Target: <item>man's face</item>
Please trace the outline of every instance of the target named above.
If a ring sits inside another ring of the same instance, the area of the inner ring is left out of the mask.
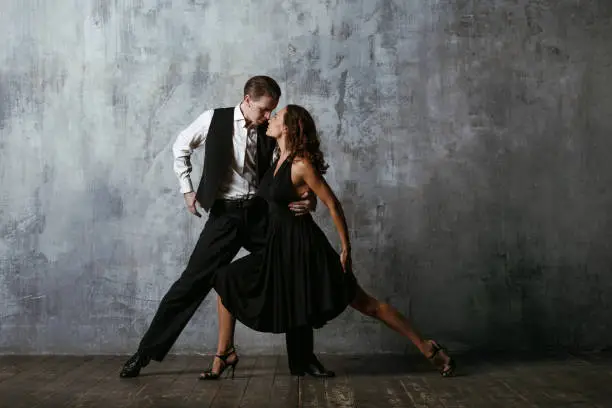
[[[250,122],[252,126],[258,126],[268,121],[272,112],[276,107],[279,101],[267,95],[264,95],[255,100],[249,95],[245,96],[246,107],[247,107],[244,113],[245,118]]]

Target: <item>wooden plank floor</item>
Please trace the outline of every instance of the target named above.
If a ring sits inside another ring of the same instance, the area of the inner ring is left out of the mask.
[[[527,356],[475,358],[468,356],[458,358],[460,369],[456,378],[441,378],[427,362],[412,356],[321,356],[322,361],[337,372],[337,378],[322,380],[289,376],[285,356],[243,355],[234,378],[217,381],[197,381],[199,371],[208,365],[210,356],[170,356],[161,364],[153,362],[135,379],[119,379],[118,372],[126,356],[69,357],[65,356],[0,356],[0,407],[22,408],[89,407],[135,408],[184,407],[413,407],[469,408],[489,407],[596,407],[603,408],[612,407],[612,353],[568,355],[531,358]]]

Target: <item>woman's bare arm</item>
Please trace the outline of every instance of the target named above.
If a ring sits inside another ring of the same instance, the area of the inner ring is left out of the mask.
[[[348,233],[348,228],[342,207],[336,196],[323,177],[312,165],[308,160],[301,158],[299,159],[295,158],[292,168],[292,180],[299,192],[307,188],[314,192],[329,210],[331,216],[340,237],[343,252],[349,253],[351,248]]]

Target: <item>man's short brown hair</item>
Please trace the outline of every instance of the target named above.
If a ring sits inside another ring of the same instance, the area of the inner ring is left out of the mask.
[[[246,83],[244,87],[244,96],[249,95],[253,100],[257,100],[261,97],[265,95],[269,96],[275,100],[279,100],[281,96],[281,90],[279,85],[275,80],[268,76],[254,76],[249,79]]]

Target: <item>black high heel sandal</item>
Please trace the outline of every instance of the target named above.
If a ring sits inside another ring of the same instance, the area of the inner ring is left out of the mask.
[[[218,380],[223,373],[227,368],[231,368],[231,378],[234,379],[235,369],[239,361],[238,355],[234,346],[230,346],[223,354],[219,354],[215,355],[215,358],[219,358],[222,362],[219,372],[212,371],[212,367],[201,373],[198,380]],[[231,362],[228,362],[227,359],[234,354],[235,356],[235,360]]]
[[[449,359],[444,361],[440,370],[440,374],[444,377],[449,377],[454,376],[456,367],[455,361],[448,355],[447,350],[444,346],[440,345],[436,342],[434,340],[430,340],[429,343],[432,347],[432,354],[428,358],[436,366],[435,360],[436,356],[439,356],[439,353],[442,352]]]

